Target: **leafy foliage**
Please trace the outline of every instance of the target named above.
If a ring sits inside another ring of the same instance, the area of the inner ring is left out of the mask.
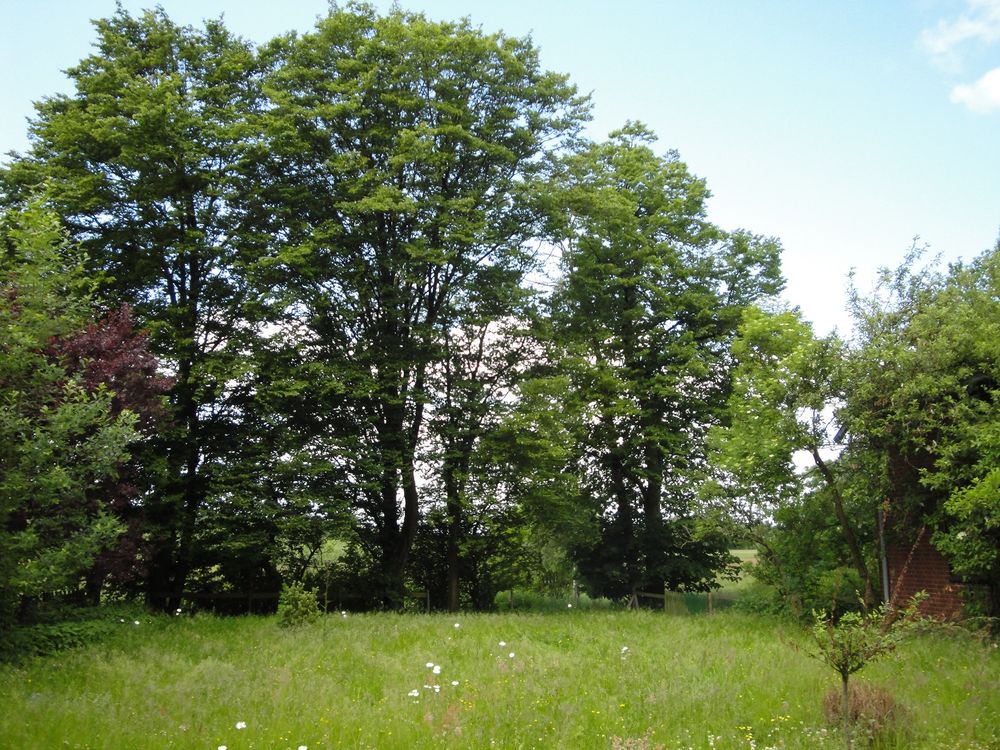
[[[601,541],[595,548],[580,550],[581,568],[597,593],[619,598],[644,582],[667,581],[672,588],[702,588],[712,585],[716,572],[730,562],[723,535],[711,530],[697,507],[697,488],[711,471],[706,460],[705,433],[724,418],[720,405],[731,387],[729,346],[745,305],[781,289],[777,242],[740,232],[728,235],[706,220],[705,204],[708,194],[704,181],[691,175],[674,151],[658,157],[651,147],[656,137],[640,124],[630,123],[603,143],[589,145],[564,160],[549,197],[557,217],[552,232],[564,243],[563,276],[553,298],[553,334],[563,352],[558,365],[570,374],[587,431],[577,443],[575,470],[601,516]]]
[[[277,611],[278,623],[283,627],[299,626],[313,622],[321,616],[315,591],[307,590],[302,582],[293,582],[283,585],[280,596]]]
[[[814,622],[811,633],[815,650],[808,653],[832,668],[841,678],[841,705],[839,713],[846,747],[851,750],[853,737],[851,698],[849,680],[850,676],[872,662],[885,657],[894,652],[902,640],[917,620],[920,597],[916,597],[905,610],[899,611],[885,604],[867,613],[847,612],[837,619],[823,611],[814,611]]]
[[[60,355],[64,347],[59,343],[79,332],[87,322],[90,288],[77,253],[66,241],[51,215],[33,207],[21,215],[4,215],[3,253],[0,257],[0,627],[9,626],[17,609],[34,597],[74,587],[81,574],[117,539],[123,528],[94,491],[115,475],[128,456],[127,447],[139,437],[135,413],[115,407],[113,394],[104,382],[94,382],[86,371]]]

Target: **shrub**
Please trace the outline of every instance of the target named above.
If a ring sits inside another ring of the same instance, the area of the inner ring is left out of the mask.
[[[78,607],[56,605],[36,611],[37,620],[29,624],[15,627],[4,632],[0,638],[0,662],[16,662],[32,657],[49,655],[60,651],[103,641],[121,629],[123,623],[130,623],[139,618],[148,619],[150,615],[141,607],[127,606]]]
[[[849,694],[847,722],[852,728],[855,738],[868,736],[869,741],[875,742],[900,729],[904,724],[904,710],[889,691],[882,687],[862,682],[852,682],[849,688]],[[840,689],[835,688],[827,692],[823,700],[824,713],[829,723],[834,726],[844,726],[842,693]]]
[[[315,592],[306,589],[303,583],[296,582],[283,585],[280,595],[277,612],[279,624],[283,627],[289,627],[301,625],[316,621],[321,614]]]
[[[841,723],[846,750],[851,750],[854,730],[851,720],[849,677],[868,664],[894,652],[898,644],[919,619],[918,606],[926,595],[918,593],[905,610],[898,611],[885,605],[865,614],[847,612],[838,620],[824,612],[814,612],[815,622],[811,632],[814,648],[809,655],[824,662],[840,675],[841,681]]]

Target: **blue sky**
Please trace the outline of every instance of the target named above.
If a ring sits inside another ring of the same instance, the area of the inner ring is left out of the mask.
[[[850,326],[844,311],[846,278],[853,267],[864,290],[879,266],[897,266],[916,236],[947,260],[972,258],[993,245],[1000,231],[1000,0],[899,0],[822,2],[801,0],[620,0],[615,3],[593,0],[400,0],[402,6],[443,20],[466,16],[486,30],[533,36],[547,68],[568,74],[581,90],[592,93],[595,115],[588,134],[599,139],[628,119],[642,120],[659,134],[662,149],[674,149],[711,188],[710,218],[725,228],[743,228],[782,239],[788,302],[799,306],[820,332]],[[114,0],[0,0],[0,63],[7,74],[0,90],[0,152],[24,149],[32,101],[71,88],[61,72],[89,53],[95,36],[88,20],[113,14]],[[258,43],[289,29],[308,30],[328,6],[324,0],[161,0],[173,20],[192,24],[223,14],[232,31]],[[134,12],[153,3],[126,0],[123,7]]]

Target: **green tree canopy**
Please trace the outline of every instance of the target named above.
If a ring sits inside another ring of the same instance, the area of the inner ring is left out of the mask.
[[[531,41],[480,32],[467,22],[441,23],[395,9],[382,17],[368,5],[333,10],[309,35],[277,41],[271,51],[283,61],[266,83],[273,105],[264,121],[276,178],[270,198],[280,217],[279,249],[271,260],[277,281],[288,293],[286,328],[300,331],[301,343],[338,389],[323,404],[329,419],[325,437],[339,446],[357,490],[353,506],[361,522],[361,540],[378,567],[373,573],[386,601],[397,600],[422,508],[415,469],[426,437],[428,408],[448,412],[459,395],[478,411],[479,376],[464,378],[468,391],[460,395],[453,382],[433,393],[431,380],[458,363],[469,373],[467,347],[477,347],[475,331],[513,314],[522,278],[534,262],[524,243],[537,233],[538,213],[531,191],[546,152],[572,136],[587,108],[564,77],[543,71]],[[468,440],[454,432],[465,428],[452,422],[444,440]]]
[[[706,587],[729,557],[724,542],[697,519],[696,490],[709,469],[705,460],[705,433],[721,419],[729,382],[729,347],[744,306],[781,289],[778,243],[742,232],[725,233],[706,219],[707,192],[704,181],[693,176],[674,151],[659,157],[652,148],[655,137],[641,125],[631,123],[603,143],[590,145],[564,160],[550,199],[560,220],[554,231],[562,238],[564,274],[553,300],[555,334],[566,350],[562,365],[572,370],[583,401],[590,432],[579,447],[578,468],[591,496],[603,507],[604,538],[587,565],[603,590],[619,596],[642,582],[668,581],[671,586]]]

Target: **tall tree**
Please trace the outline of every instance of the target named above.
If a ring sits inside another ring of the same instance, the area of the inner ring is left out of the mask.
[[[207,21],[202,29],[178,26],[160,9],[134,17],[120,7],[113,17],[97,21],[97,52],[67,71],[76,93],[51,97],[40,102],[30,129],[31,148],[0,173],[5,202],[21,204],[39,191],[86,249],[90,269],[101,273],[103,295],[112,305],[131,304],[141,324],[152,330],[151,346],[175,375],[170,397],[174,430],[161,448],[167,456],[169,481],[146,500],[156,549],[148,563],[150,599],[161,606],[173,606],[164,594],[182,590],[192,566],[196,525],[212,486],[212,476],[239,417],[228,405],[229,389],[250,368],[241,339],[253,333],[255,299],[247,274],[263,242],[246,207],[257,205],[246,199],[256,182],[256,155],[262,151],[260,139],[249,124],[250,115],[263,107],[258,61],[250,45],[232,36],[219,21]]]
[[[723,417],[721,408],[729,389],[729,347],[744,306],[780,289],[777,242],[742,233],[726,234],[707,220],[705,202],[709,195],[704,181],[692,176],[674,151],[658,157],[651,148],[656,137],[642,125],[633,123],[612,134],[608,142],[592,145],[566,159],[554,200],[562,215],[564,277],[553,300],[557,334],[571,344],[578,384],[590,405],[590,434],[581,449],[579,467],[594,498],[605,498],[603,542],[589,558],[590,577],[609,593],[623,595],[642,583],[666,580],[672,586],[705,586],[728,558],[723,544],[696,521],[695,490],[706,469],[704,437],[709,427]]]
[[[333,433],[339,429],[338,409],[350,413],[354,432],[340,438],[361,492],[355,501],[365,541],[375,559],[384,601],[398,601],[421,509],[416,464],[425,434],[430,369],[445,360],[449,331],[461,326],[459,301],[490,285],[517,286],[530,262],[523,246],[538,226],[536,210],[526,194],[541,165],[540,155],[572,135],[586,109],[564,77],[542,71],[531,41],[481,33],[467,22],[439,23],[396,9],[381,17],[370,5],[355,5],[333,11],[309,34],[274,46],[284,63],[267,84],[274,104],[266,124],[275,173],[284,176],[270,200],[286,209],[280,216],[282,251],[272,260],[296,303],[288,307],[290,325],[303,325],[303,344],[342,387],[330,400]]]

